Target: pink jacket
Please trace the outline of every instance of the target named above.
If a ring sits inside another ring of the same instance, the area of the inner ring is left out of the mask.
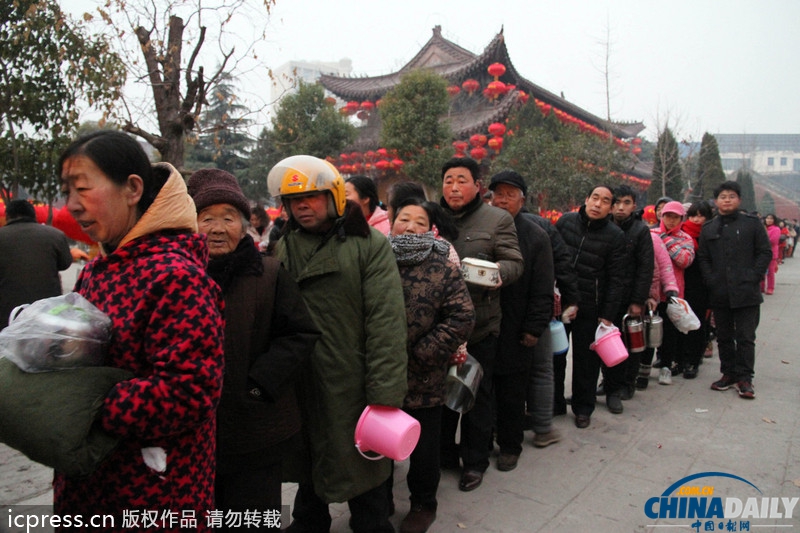
[[[391,224],[389,220],[387,211],[381,208],[376,208],[373,212],[368,221],[368,224],[387,236],[390,232],[391,228]]]
[[[666,231],[662,222],[659,227],[651,229],[651,232],[658,234],[665,246],[672,262],[675,279],[679,288],[679,296],[682,298],[684,294],[684,270],[690,266],[694,260],[695,256],[695,249],[694,242],[691,236],[678,227],[674,228],[670,231]]]
[[[665,245],[658,234],[651,232],[651,236],[654,250],[655,264],[653,279],[650,290],[650,297],[658,301],[665,301],[665,293],[668,291],[676,291],[682,296],[677,283],[669,254]]]
[[[781,230],[777,225],[771,224],[773,225],[766,226],[766,228],[770,243],[772,251],[773,260],[779,259],[779,250]]]

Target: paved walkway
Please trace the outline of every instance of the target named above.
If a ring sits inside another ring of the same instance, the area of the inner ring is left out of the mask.
[[[557,417],[555,424],[565,439],[543,450],[531,447],[532,434],[526,432],[526,444],[517,470],[502,473],[492,463],[480,488],[468,494],[457,490],[458,473],[444,472],[439,492],[439,513],[430,532],[570,532],[735,531],[764,531],[800,532],[800,503],[791,518],[749,519],[745,525],[733,520],[734,529],[723,529],[719,520],[707,523],[688,519],[650,519],[643,512],[647,499],[661,495],[669,486],[688,475],[706,472],[722,472],[743,478],[761,490],[761,495],[741,481],[719,477],[701,479],[686,485],[715,487],[715,496],[745,500],[751,497],[800,498],[800,355],[798,330],[800,309],[800,258],[789,259],[778,271],[776,293],[765,298],[758,332],[754,402],[740,399],[734,390],[719,393],[708,388],[720,376],[717,356],[705,360],[697,380],[674,379],[672,386],[658,386],[654,370],[650,387],[625,404],[625,413],[612,416],[601,402],[588,429],[575,429],[572,415]],[[51,471],[0,445],[0,505],[27,503],[46,504],[51,503]],[[395,474],[396,527],[407,511],[406,463],[399,463]],[[333,532],[349,532],[347,505],[332,505]],[[294,485],[285,485],[284,502],[293,503]]]

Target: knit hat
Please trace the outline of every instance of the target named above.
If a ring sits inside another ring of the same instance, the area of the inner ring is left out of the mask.
[[[664,214],[671,213],[676,214],[680,216],[685,216],[685,211],[682,204],[677,201],[671,201],[666,203],[661,212],[662,218]]]
[[[521,190],[525,197],[527,194],[527,186],[521,175],[515,171],[511,170],[503,170],[492,177],[490,182],[489,189],[493,191],[497,186],[497,185],[502,183],[511,185]]]
[[[193,199],[198,213],[210,205],[219,204],[229,204],[241,211],[247,221],[250,216],[250,205],[235,177],[231,174],[223,170],[207,168],[196,171],[190,177],[187,183],[188,192]]]

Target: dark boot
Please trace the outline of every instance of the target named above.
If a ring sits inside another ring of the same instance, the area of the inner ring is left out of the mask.
[[[409,512],[403,519],[400,525],[400,533],[425,533],[435,520],[437,506],[435,503],[426,505],[413,503]]]

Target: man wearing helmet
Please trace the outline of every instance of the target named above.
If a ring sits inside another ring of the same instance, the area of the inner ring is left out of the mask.
[[[346,201],[344,180],[330,163],[314,157],[301,155],[284,159],[271,170],[268,177],[270,194],[280,197],[289,214],[287,231],[275,247],[275,255],[281,260],[297,282],[305,302],[322,335],[311,357],[311,368],[301,376],[304,434],[307,447],[301,472],[292,472],[290,477],[299,482],[290,531],[314,532],[330,530],[329,503],[347,501],[351,512],[351,527],[356,532],[394,532],[389,517],[388,481],[392,466],[388,458],[373,461],[362,458],[354,445],[354,432],[361,413],[367,405],[401,406],[407,390],[406,318],[402,287],[394,255],[388,240],[378,231],[370,228],[358,204]]]

